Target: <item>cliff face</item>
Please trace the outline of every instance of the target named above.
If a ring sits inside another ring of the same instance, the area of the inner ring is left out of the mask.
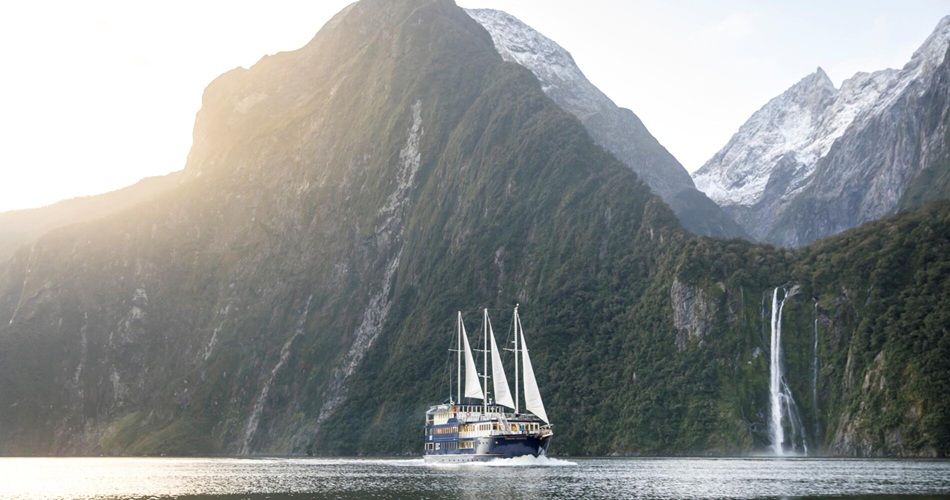
[[[674,278],[670,291],[670,300],[673,307],[673,324],[676,331],[676,346],[681,351],[685,350],[688,342],[702,343],[705,336],[709,334],[714,325],[718,307],[718,302],[708,297],[707,292],[701,288],[683,283],[678,278]]]
[[[859,73],[835,89],[821,68],[757,111],[723,149],[692,175],[698,187],[725,208],[754,239],[784,246],[799,246],[909,207],[918,207],[925,202],[948,197],[946,177],[948,97],[947,73],[950,69],[946,54],[950,46],[950,17],[943,20],[903,69]]]
[[[810,445],[840,453],[946,455],[950,449],[947,403],[948,245],[950,206],[938,205],[862,228],[793,252],[762,245],[691,236],[678,225],[675,214],[627,167],[596,144],[582,125],[545,95],[535,75],[500,58],[489,34],[451,2],[436,0],[363,0],[340,13],[307,46],[222,75],[206,90],[183,183],[152,199],[102,220],[61,228],[18,250],[0,272],[0,455],[308,453],[350,455],[419,452],[419,425],[427,405],[448,395],[447,352],[453,345],[456,310],[468,319],[483,306],[506,311],[519,302],[545,404],[556,428],[555,452],[570,454],[740,452],[768,449],[768,301],[776,286],[798,287],[785,306],[783,347],[789,380]]]

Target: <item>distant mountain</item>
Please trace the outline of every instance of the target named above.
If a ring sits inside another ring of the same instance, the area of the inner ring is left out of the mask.
[[[92,220],[122,211],[136,204],[147,201],[177,185],[183,179],[180,171],[161,176],[146,178],[131,186],[104,194],[76,198],[63,201],[40,208],[0,212],[0,262],[4,262],[11,257],[17,248],[30,243],[52,229],[63,226]]]
[[[950,203],[942,202],[872,223],[795,251],[733,239],[701,238],[683,229],[672,210],[630,169],[592,139],[592,134],[548,96],[531,71],[501,59],[490,34],[450,0],[362,0],[339,12],[306,46],[221,75],[205,90],[182,182],[152,198],[109,216],[53,229],[0,264],[0,455],[242,455],[265,454],[368,455],[421,453],[424,410],[450,393],[456,313],[461,311],[477,344],[480,308],[489,307],[502,343],[516,302],[531,341],[531,359],[555,430],[553,454],[732,454],[781,448],[842,455],[949,456],[950,452],[950,288]],[[770,429],[770,352],[781,353],[787,417]],[[771,325],[782,327],[781,345],[771,345]]]
[[[859,73],[844,82],[838,90],[820,68],[757,111],[718,153],[692,175],[697,187],[720,205],[755,239],[785,246],[798,246],[927,201],[950,196],[946,170],[950,142],[947,138],[950,61],[946,57],[950,44],[950,16],[943,19],[903,70],[883,70],[871,74]]]
[[[501,11],[486,9],[472,9],[465,11],[490,33],[496,49],[505,61],[514,62],[530,70],[540,81],[543,91],[563,109],[578,118],[595,141],[613,154],[638,174],[641,179],[673,209],[684,226],[696,234],[725,237],[746,236],[742,229],[712,201],[696,189],[687,171],[650,133],[639,118],[631,111],[617,106],[585,77],[568,52],[557,44],[511,15]]]

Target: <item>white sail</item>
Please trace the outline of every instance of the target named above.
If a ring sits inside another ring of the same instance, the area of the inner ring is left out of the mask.
[[[465,357],[465,397],[480,399],[484,399],[484,394],[481,387],[478,374],[476,369],[474,360],[465,329],[464,324],[461,324],[461,328]],[[461,318],[458,320],[461,322]]]
[[[519,318],[517,321],[517,326],[521,336],[521,347],[523,366],[524,387],[525,395],[525,405],[526,409],[540,418],[546,423],[550,423],[546,414],[529,355],[528,349],[526,345]]]
[[[500,355],[495,339],[491,325],[489,320],[488,327],[490,340],[492,367],[492,375],[493,387],[495,395],[495,403],[511,408],[515,407],[501,360]]]

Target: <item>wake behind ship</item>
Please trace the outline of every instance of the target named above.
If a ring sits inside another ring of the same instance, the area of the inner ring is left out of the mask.
[[[513,317],[514,334],[515,374],[515,393],[512,397],[486,308],[483,323],[483,375],[478,374],[461,315],[458,312],[457,380],[457,398],[447,403],[431,406],[426,413],[424,458],[427,462],[448,463],[468,462],[525,456],[537,457],[545,454],[553,433],[552,427],[547,417],[537,384],[516,306]],[[525,413],[521,412],[519,387],[519,351],[523,370]],[[482,399],[482,404],[463,404],[455,402],[463,400],[461,369],[464,355],[465,379],[464,398]],[[488,378],[492,379],[494,401],[489,397]],[[492,371],[491,377],[487,376],[489,355],[491,359]]]

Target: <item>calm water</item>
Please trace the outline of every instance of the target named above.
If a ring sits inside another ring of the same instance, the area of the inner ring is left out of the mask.
[[[832,496],[884,498],[908,495],[923,498],[950,498],[950,461],[737,458],[733,459],[516,459],[487,464],[454,466],[427,466],[421,459],[409,460],[313,459],[296,458],[246,459],[99,458],[0,458],[0,499],[217,498],[283,499],[288,498],[350,499],[357,498],[386,499],[453,498],[489,499],[508,498],[554,498],[577,499],[639,498],[683,499],[694,498],[771,498]]]

